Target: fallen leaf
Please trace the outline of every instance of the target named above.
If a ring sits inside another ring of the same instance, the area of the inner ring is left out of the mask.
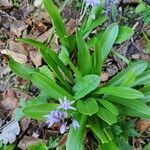
[[[27,51],[22,43],[18,43],[13,41],[14,40],[10,40],[9,43],[9,48],[11,51],[25,55],[27,55]]]
[[[21,139],[18,145],[18,149],[19,148],[23,150],[25,150],[30,146],[34,144],[36,144],[40,142],[43,142],[44,140],[33,137],[25,136],[24,135],[23,139]]]
[[[39,6],[40,8],[43,2],[43,0],[34,0],[34,6],[38,8]]]
[[[64,134],[60,140],[58,144],[59,149],[60,148],[64,146],[67,140],[67,136],[69,135],[65,134]]]
[[[75,32],[77,25],[77,20],[71,19],[67,24],[67,29],[69,34],[73,34]]]
[[[11,7],[13,7],[13,2],[10,0],[1,0],[0,2],[0,6],[6,7],[4,8],[7,9]]]
[[[50,37],[48,36],[51,36],[54,32],[53,28],[50,29],[41,35],[36,38],[37,41],[44,42]]]
[[[16,22],[15,20],[14,24],[13,22],[10,28],[10,32],[16,35],[18,36],[16,37],[20,37],[22,34],[23,30],[27,29],[26,28],[26,25],[24,21],[18,21]]]
[[[40,51],[30,51],[30,57],[33,63],[36,67],[37,69],[42,63],[42,57],[40,53],[38,52]]]
[[[101,77],[101,81],[105,82],[106,81],[109,79],[109,73],[107,72],[102,72]]]
[[[148,129],[150,129],[150,120],[146,120],[143,119],[139,120],[136,124],[136,129],[140,131],[142,133],[146,131]]]
[[[2,49],[1,53],[7,55],[11,56],[14,60],[20,63],[26,63],[27,61],[27,56],[19,53],[13,52],[9,50],[5,50],[7,49],[3,50]]]
[[[2,96],[3,96],[3,100],[1,102],[2,106],[7,110],[14,110],[18,105],[18,98],[17,98],[13,89],[9,88],[10,89],[5,90]]]
[[[28,128],[31,121],[31,119],[26,117],[22,119],[21,118],[20,125],[21,128],[23,132],[24,131]]]

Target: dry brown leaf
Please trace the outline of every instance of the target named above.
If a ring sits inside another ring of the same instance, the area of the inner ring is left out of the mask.
[[[102,72],[101,77],[101,81],[105,82],[106,81],[109,79],[109,73],[107,72]]]
[[[26,117],[22,119],[21,118],[20,124],[22,131],[24,131],[28,128],[31,121],[31,119]]]
[[[33,137],[29,136],[31,137],[27,136],[24,136],[23,139],[21,139],[18,145],[18,149],[19,148],[23,150],[26,150],[28,147],[34,144],[36,144],[40,142],[43,142],[44,140]]]
[[[18,36],[16,37],[20,37],[22,34],[23,30],[27,29],[26,28],[26,25],[24,21],[19,21],[12,23],[12,24],[10,28],[11,33],[15,34],[16,35]]]
[[[73,34],[75,32],[77,25],[77,20],[71,19],[67,24],[67,29],[69,34]]]
[[[11,40],[9,42],[9,49],[14,52],[22,54],[27,55],[27,51],[23,45],[23,44],[15,42]]]
[[[13,3],[12,0],[0,0],[0,6],[6,7],[5,8],[5,9],[8,8],[13,7]]]
[[[53,29],[52,28],[50,29],[44,33],[42,35],[38,36],[36,40],[41,42],[45,42],[49,37],[49,35],[50,37],[52,33],[53,35]]]
[[[14,60],[20,63],[26,63],[27,61],[27,56],[19,53],[13,52],[9,50],[2,50],[1,53],[7,55],[11,56]]]
[[[146,120],[143,119],[139,120],[136,124],[136,129],[140,131],[142,133],[146,131],[148,129],[150,129],[150,120]]]
[[[65,134],[64,134],[60,140],[58,144],[58,146],[59,148],[64,146],[67,140],[67,136],[69,135]]]
[[[38,52],[40,51],[30,51],[30,57],[33,63],[36,67],[37,69],[42,63],[42,57],[40,53]]]
[[[6,90],[5,90],[3,94],[3,101],[2,99],[1,103],[6,110],[14,110],[18,105],[18,98],[16,96],[14,91],[12,90],[14,89],[10,89],[10,88]]]

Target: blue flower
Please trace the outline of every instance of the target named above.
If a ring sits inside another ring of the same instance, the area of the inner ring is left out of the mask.
[[[72,125],[75,130],[79,128],[80,126],[77,120],[73,119],[72,124]]]
[[[67,126],[67,122],[64,123],[62,123],[60,129],[60,133],[63,134],[70,128]]]
[[[67,112],[62,112],[59,110],[53,110],[55,111],[51,111],[51,113],[47,115],[43,116],[46,118],[46,123],[48,126],[49,127],[53,126],[54,123],[57,123],[61,121],[65,121],[64,120],[67,116],[68,115]]]
[[[56,108],[58,109],[70,110],[68,109],[72,110],[76,110],[77,109],[71,106],[75,101],[71,101],[67,100],[66,96],[65,95],[64,99],[63,101],[60,97],[59,100],[60,105]]]
[[[95,7],[99,5],[100,4],[100,0],[86,0],[86,5],[89,6]]]

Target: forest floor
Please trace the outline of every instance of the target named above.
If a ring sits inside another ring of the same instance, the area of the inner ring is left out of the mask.
[[[7,64],[9,59],[8,54],[14,59],[22,63],[25,63],[29,65],[37,68],[43,64],[42,58],[37,49],[32,47],[15,41],[16,38],[24,37],[28,37],[33,38],[42,42],[46,42],[48,44],[57,51],[59,50],[59,43],[58,38],[55,33],[52,27],[52,23],[48,15],[44,10],[40,4],[40,0],[24,0],[20,1],[14,0],[13,1],[7,0],[0,0],[0,130],[3,126],[3,125],[12,120],[13,113],[14,109],[18,106],[21,99],[28,99],[39,94],[39,92],[37,88],[31,85],[31,83],[21,78],[15,76],[11,71]],[[106,10],[107,15],[111,16],[107,25],[116,20],[121,20],[121,25],[126,25],[133,28],[135,32],[132,38],[120,45],[117,45],[114,47],[115,51],[126,57],[131,60],[137,60],[137,59],[150,61],[150,55],[145,51],[146,47],[146,42],[142,34],[144,31],[150,38],[150,25],[144,24],[142,16],[135,14],[135,8],[137,5],[136,1],[131,1],[124,3],[120,3],[115,7],[120,11],[119,13],[115,12],[113,17],[111,10]],[[26,149],[30,145],[44,140],[49,141],[49,148],[52,149],[57,147],[61,147],[65,143],[67,134],[61,136],[56,128],[52,129],[47,129],[44,123],[36,120],[32,120],[28,118],[23,118],[20,122],[21,129],[21,133],[16,141],[16,149]],[[144,146],[150,142],[150,121],[138,119],[136,119],[136,123],[134,127],[136,131],[142,133],[142,135],[138,137],[129,137],[129,141],[134,150],[142,150]],[[79,9],[81,1],[75,2],[71,0],[65,7],[62,12],[62,15],[69,31],[74,32],[77,26],[76,22],[80,17],[80,13]],[[105,66],[105,70],[103,73],[103,81],[106,81],[118,72],[124,69],[126,66],[119,58],[114,56],[110,56],[106,61]],[[87,150],[96,150],[96,144],[95,140],[91,137],[90,133],[87,133],[86,142],[85,140]],[[60,8],[64,1],[56,1],[57,6]]]

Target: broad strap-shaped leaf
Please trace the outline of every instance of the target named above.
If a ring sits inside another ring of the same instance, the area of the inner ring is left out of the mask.
[[[59,71],[58,69],[58,65],[59,67],[65,74],[70,80],[71,81],[73,82],[73,78],[70,72],[64,64],[59,58],[57,54],[52,49],[48,47],[44,44],[38,41],[31,39],[26,38],[28,39],[21,38],[23,39],[17,39],[17,41],[25,43],[25,44],[29,44],[37,48],[39,48],[42,55],[45,61],[47,62],[50,67],[56,74],[59,78],[62,78],[60,72],[57,71]]]
[[[85,115],[90,115],[90,116],[95,113],[98,112],[99,108],[99,107],[95,99],[93,98],[89,98],[85,100],[81,100],[77,101],[77,105],[76,106],[79,112]]]
[[[111,125],[117,122],[117,116],[115,115],[114,114],[103,107],[101,106],[99,106],[99,111],[97,113],[98,118],[99,117],[110,125]]]
[[[146,85],[150,84],[150,70],[144,72],[138,76],[137,77],[133,85],[133,86],[142,85]]]
[[[93,116],[89,118],[89,123],[90,127],[96,136],[100,139],[102,143],[107,143],[108,142],[107,137],[104,132],[103,129],[102,123],[101,122],[99,118],[100,117],[94,116]]]
[[[57,8],[53,2],[52,0],[44,0],[44,5],[48,13],[52,19],[53,21],[54,26],[56,30],[57,34],[58,35],[63,46],[66,46],[64,47],[69,48],[69,43],[67,37],[68,35],[66,30],[65,25],[63,21],[63,19],[60,14]]]
[[[43,66],[38,69],[40,69],[40,73],[41,73],[49,78],[54,81],[55,81],[54,77],[52,73],[49,68],[45,65],[43,65]]]
[[[127,87],[122,87],[118,86],[120,87],[105,87],[97,89],[98,90],[94,93],[97,94],[102,94],[115,96],[124,98],[129,99],[135,99],[142,98],[144,97],[143,93],[140,92],[140,91]]]
[[[45,92],[49,96],[56,99],[63,98],[65,96],[72,100],[73,98],[68,92],[58,85],[52,80],[48,78],[42,74],[38,73],[31,73],[30,78],[34,85],[38,87],[41,91]]]
[[[83,97],[91,92],[96,89],[97,85],[98,86],[100,82],[100,77],[96,75],[90,74],[92,75],[87,75],[79,79],[77,79],[77,80],[74,87],[73,86],[73,90],[75,93],[74,98],[77,100]]]
[[[78,55],[78,63],[80,71],[83,76],[91,73],[92,65],[92,61],[90,53],[90,51],[89,51],[87,46],[84,40],[83,39],[82,35],[80,31],[77,31],[76,38],[77,42],[78,52],[77,51]]]
[[[50,103],[52,104],[48,103],[42,103],[44,104],[40,104],[27,107],[23,109],[23,113],[28,117],[35,119],[42,120],[44,120],[44,117],[43,116],[50,113],[50,111],[55,110],[57,106],[57,104]]]
[[[102,74],[101,73],[102,67],[102,56],[101,45],[100,45],[98,40],[95,38],[95,48],[92,59],[93,59],[93,68],[92,73],[98,75]]]
[[[101,50],[102,54],[102,60],[104,61],[108,55],[110,51],[111,50],[113,45],[115,42],[118,35],[118,33],[119,29],[118,24],[114,23],[110,25],[105,31],[100,41]]]
[[[104,30],[99,31],[98,34],[97,32],[95,36],[90,39],[87,43],[88,48],[94,48],[95,45],[94,44],[95,38],[99,40],[97,41],[101,41],[104,33]]]
[[[100,14],[102,13],[102,9],[104,9],[100,6],[96,7],[92,7],[92,8],[88,16],[87,17],[87,18],[84,22],[84,24],[82,24],[81,29],[83,31],[83,35],[87,30],[90,30],[90,28],[93,22],[102,16]],[[96,19],[93,19],[93,15],[95,18]]]
[[[119,44],[125,41],[130,38],[133,34],[134,33],[132,29],[132,28],[125,26],[120,26],[119,29],[118,38],[117,36],[116,43],[118,43]]]
[[[150,102],[150,85],[146,85],[148,86],[145,86],[139,90],[145,95],[143,96],[145,96],[143,100],[145,101],[143,102]]]
[[[90,26],[89,28],[88,26],[88,28],[84,30],[82,34],[83,34],[84,39],[87,38],[94,28],[98,27],[99,26],[105,22],[108,18],[107,16],[103,16],[103,15],[99,18],[94,20]]]
[[[104,100],[102,99],[98,101],[109,111],[115,115],[118,115],[118,109],[110,102],[106,100]]]
[[[114,96],[110,96],[112,97],[108,97],[107,99],[112,102],[115,103],[117,103],[128,107],[135,110],[135,111],[145,114],[149,115],[150,113],[150,107],[145,104],[144,101],[140,100],[135,100],[137,99],[133,100],[135,99],[130,100],[132,99],[125,99]]]
[[[77,67],[75,66],[67,55],[65,51],[65,48],[63,47],[61,52],[59,56],[65,63],[69,65],[75,74],[76,78],[80,78],[81,76],[80,72],[79,72]]]
[[[134,83],[136,76],[134,72],[133,71],[129,71],[126,75],[126,79],[125,77],[121,85],[122,86],[129,87],[133,87],[132,86]]]
[[[29,79],[28,80],[30,79],[30,74],[36,72],[38,72],[37,69],[35,69],[24,64],[21,64],[13,60],[10,60],[9,62],[9,66],[14,73],[19,76],[25,79]]]
[[[135,73],[136,76],[142,73],[147,67],[147,62],[145,61],[136,61],[138,62],[131,63],[126,69],[122,71],[111,79],[107,84],[108,87],[108,85],[111,86],[115,86],[119,85],[123,82],[126,77],[126,74],[127,76],[128,72],[132,72],[131,71]]]
[[[79,118],[78,116],[79,125],[80,123],[80,129],[79,127],[76,131],[72,126],[69,132],[69,134],[67,138],[66,149],[67,150],[82,150],[84,149],[84,145],[83,143],[85,131],[86,127],[87,117],[86,115],[81,115],[81,113]]]
[[[134,117],[138,117],[146,119],[150,119],[150,114],[146,114],[138,111],[137,109],[137,111],[134,109],[124,106],[120,107],[121,116],[122,115],[130,116]]]

